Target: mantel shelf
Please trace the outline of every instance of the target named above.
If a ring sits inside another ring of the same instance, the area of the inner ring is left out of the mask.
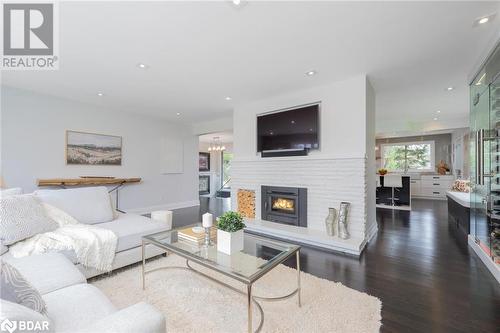
[[[37,182],[38,186],[74,186],[97,185],[116,185],[130,183],[139,183],[141,180],[141,178],[123,178],[101,177],[83,177],[81,178],[71,178],[63,179],[65,178],[43,179],[39,179]]]

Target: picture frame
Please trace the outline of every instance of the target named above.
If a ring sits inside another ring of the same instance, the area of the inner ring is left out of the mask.
[[[199,195],[208,194],[210,194],[210,176],[208,175],[199,175]]]
[[[201,172],[205,172],[210,171],[210,153],[204,152],[199,152],[199,171]]]
[[[91,165],[114,166],[122,166],[122,137],[118,136],[103,134],[70,130],[67,130],[65,134],[65,160],[67,165]]]

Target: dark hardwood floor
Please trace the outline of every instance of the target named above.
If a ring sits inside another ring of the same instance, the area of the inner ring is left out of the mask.
[[[342,283],[347,286],[380,298],[382,302],[382,332],[462,332],[466,333],[481,332],[500,332],[500,288],[496,281],[465,242],[459,242],[448,228],[446,201],[413,200],[413,211],[409,212],[380,209],[376,212],[379,229],[377,236],[370,242],[360,258],[353,257],[306,247],[301,249],[301,258],[302,270],[317,276]],[[229,199],[213,199],[201,198],[201,206],[175,210],[173,220],[174,226],[180,226],[200,221],[200,215],[208,210],[217,216],[230,207]],[[287,265],[293,267],[295,263],[291,260]]]

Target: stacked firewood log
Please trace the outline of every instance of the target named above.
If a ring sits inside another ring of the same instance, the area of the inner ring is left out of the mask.
[[[238,208],[238,212],[244,217],[249,218],[255,218],[255,192],[250,190],[238,190],[237,197]]]

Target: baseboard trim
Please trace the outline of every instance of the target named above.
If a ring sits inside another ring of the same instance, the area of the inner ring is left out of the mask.
[[[327,236],[325,232],[311,229],[273,223],[272,222],[256,219],[245,219],[246,225],[245,231],[248,232],[282,240],[289,241],[310,246],[353,255],[359,257],[363,249],[366,242],[365,240],[350,238],[346,240],[343,240],[337,237],[333,237]]]
[[[494,276],[498,283],[500,283],[500,267],[494,263],[480,247],[475,241],[474,237],[470,235],[468,235],[468,244],[474,251],[485,265],[490,272]]]
[[[127,209],[123,210],[127,213],[142,214],[146,214],[156,210],[170,210],[189,207],[198,206],[200,205],[199,198],[198,200],[186,201],[182,202],[170,203],[161,205],[157,205],[139,208]]]

